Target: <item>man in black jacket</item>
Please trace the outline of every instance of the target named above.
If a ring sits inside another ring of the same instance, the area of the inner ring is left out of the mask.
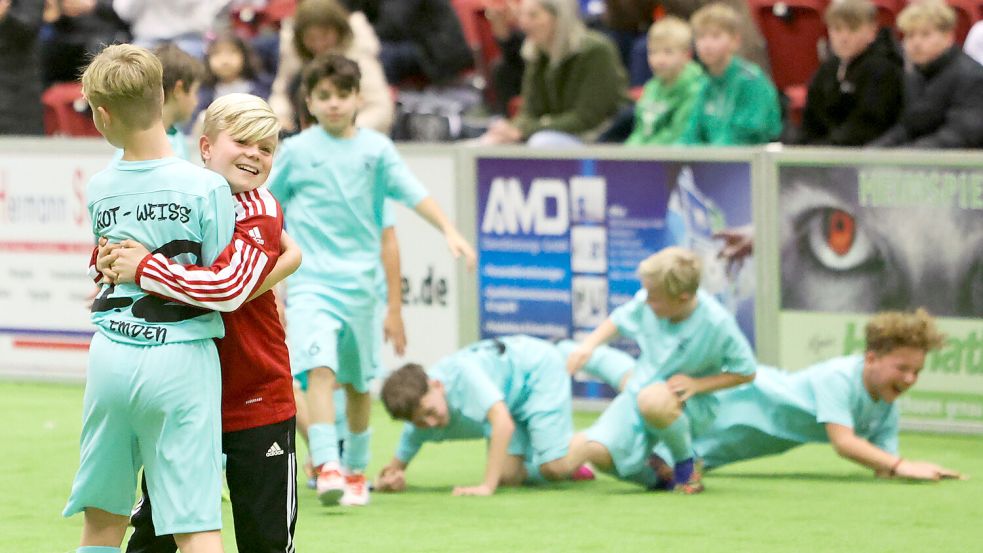
[[[929,0],[910,4],[898,16],[898,25],[904,34],[903,45],[909,61],[914,67],[905,77],[905,105],[898,123],[874,142],[873,146],[902,146],[922,148],[983,148],[983,67],[963,52],[954,40],[955,12],[941,0]]]
[[[463,70],[473,66],[474,60],[469,46],[464,36],[461,23],[449,0],[342,0],[351,11],[362,11],[373,26],[382,44],[380,58],[388,81],[396,85],[408,77],[420,75],[435,83],[447,83]]]
[[[0,0],[0,135],[39,135],[43,133],[42,107],[40,102],[41,90],[38,37],[44,5],[43,0]]]
[[[840,0],[831,4],[824,14],[829,31],[831,49],[835,55],[819,67],[810,84],[798,143],[815,145],[862,146],[879,137],[896,123],[902,108],[903,94],[903,61],[890,31],[884,28],[878,33],[877,8],[870,0]]]

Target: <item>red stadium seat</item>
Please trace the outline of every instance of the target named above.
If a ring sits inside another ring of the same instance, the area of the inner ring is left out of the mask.
[[[44,120],[45,134],[50,135],[85,136],[100,136],[93,122],[82,95],[81,84],[77,82],[55,84],[46,89],[41,98],[44,111]]]
[[[829,0],[749,0],[749,6],[754,17],[767,42],[773,80],[778,88],[783,91],[790,86],[807,84],[820,65],[820,49],[825,47],[826,39],[826,31],[823,15]]]
[[[959,44],[963,43],[970,29],[975,22],[983,18],[983,3],[979,0],[945,0],[956,12],[957,19],[956,21],[955,36],[956,40]]]
[[[292,16],[296,10],[297,0],[269,0],[264,7],[258,8],[247,6],[234,7],[231,11],[231,19],[235,33],[244,39],[248,40],[265,31],[278,31],[282,19]]]
[[[878,22],[880,26],[891,29],[895,28],[896,20],[897,16],[906,4],[906,0],[872,0],[872,3],[877,6],[878,14]]]

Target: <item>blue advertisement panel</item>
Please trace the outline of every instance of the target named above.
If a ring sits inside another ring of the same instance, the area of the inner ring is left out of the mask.
[[[625,160],[478,158],[477,163],[478,190],[479,308],[480,331],[482,338],[521,333],[547,338],[582,337],[603,321],[611,310],[629,300],[641,286],[635,272],[640,260],[668,245],[680,245],[696,251],[704,261],[703,288],[717,296],[737,317],[743,331],[753,343],[754,268],[749,252],[724,257],[722,233],[749,236],[751,225],[751,170],[748,162],[680,162]],[[614,344],[636,354],[638,347],[628,341]],[[595,385],[577,389],[595,396]]]

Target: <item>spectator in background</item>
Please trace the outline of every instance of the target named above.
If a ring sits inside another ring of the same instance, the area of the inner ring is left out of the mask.
[[[134,44],[148,48],[152,48],[164,42],[173,42],[184,51],[199,59],[204,57],[206,32],[212,30],[218,16],[231,0],[113,0],[113,8],[119,17],[130,24]]]
[[[766,41],[758,28],[752,15],[747,0],[662,0],[661,3],[666,15],[673,15],[689,21],[694,13],[703,7],[712,3],[723,3],[731,7],[738,15],[737,32],[740,38],[737,54],[744,59],[756,64],[768,75],[770,68]]]
[[[373,129],[388,135],[392,127],[394,114],[394,102],[379,59],[380,46],[379,41],[365,15],[359,12],[349,12],[336,0],[305,0],[299,6],[292,19],[284,19],[281,24],[279,69],[273,84],[270,103],[285,130],[292,132],[307,126],[310,118],[300,87],[302,66],[323,53],[337,53],[356,61],[362,74],[359,85],[363,102],[356,117],[356,126]]]
[[[659,0],[605,0],[605,10],[602,20],[604,29],[618,47],[621,58],[629,73],[629,86],[643,86],[653,75],[648,63],[647,42],[646,34],[653,22],[656,10],[659,5]]]
[[[240,38],[231,32],[224,32],[207,46],[204,67],[205,75],[198,97],[198,111],[204,111],[216,98],[232,93],[243,93],[265,98],[269,96],[271,80],[263,71],[259,60],[253,49]]]
[[[964,52],[979,63],[983,64],[983,20],[975,22],[970,30],[964,42],[963,47]]]
[[[507,115],[509,101],[521,93],[522,78],[525,68],[525,61],[522,57],[521,50],[525,37],[518,25],[519,0],[485,0],[485,9],[484,13],[500,51],[501,57],[491,68],[491,84],[494,93],[493,112],[498,115]]]
[[[688,23],[670,15],[655,22],[648,33],[648,58],[654,76],[646,85],[635,107],[635,129],[626,141],[626,145],[666,145],[678,142],[690,120],[705,79],[704,73],[700,66],[691,59],[692,33]]]
[[[870,0],[835,0],[826,11],[825,18],[829,32],[830,46],[834,56],[821,65],[810,83],[799,140],[800,144],[849,146],[862,146],[877,138],[894,125],[900,113],[903,100],[903,61],[889,29],[882,29],[878,33],[877,8]]]
[[[627,77],[615,47],[607,37],[599,33],[587,30],[580,19],[576,0],[522,0],[520,11],[520,24],[527,37],[522,52],[527,64],[522,85],[523,105],[518,115],[511,121],[501,120],[494,122],[479,142],[486,144],[507,144],[525,141],[532,147],[555,147],[576,145],[593,140],[627,101]]]
[[[759,67],[735,54],[740,44],[740,15],[725,3],[715,3],[701,8],[691,18],[697,53],[707,72],[707,77],[689,125],[681,140],[682,144],[702,144],[723,146],[763,144],[776,139],[783,129],[777,92],[770,80]]]
[[[41,50],[44,87],[54,83],[76,81],[91,57],[98,53],[105,45],[123,43],[129,40],[128,26],[117,16],[112,7],[112,0],[46,0],[45,20],[49,25],[48,33],[42,41]]]
[[[922,0],[908,5],[899,15],[897,23],[904,35],[903,44],[907,59],[913,66],[905,76],[905,104],[898,123],[871,144],[880,147],[904,146],[922,148],[971,148],[983,146],[983,67],[963,52],[955,40],[954,33],[956,18],[955,11],[941,0]]]
[[[0,0],[0,135],[43,135],[43,114],[40,101],[41,91],[40,59],[38,36],[44,8],[44,0]]]
[[[382,47],[380,56],[387,80],[395,85],[411,77],[424,77],[434,84],[447,84],[465,70],[474,66],[474,59],[463,33],[460,21],[449,0],[344,0],[349,10],[363,12],[380,38]]]

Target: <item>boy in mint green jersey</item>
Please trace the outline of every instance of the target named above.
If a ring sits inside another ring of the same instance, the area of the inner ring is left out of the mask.
[[[315,59],[304,69],[303,82],[308,108],[319,123],[284,142],[267,185],[283,206],[287,228],[301,247],[306,261],[288,281],[286,318],[292,369],[295,375],[306,373],[310,424],[308,435],[313,463],[317,469],[317,495],[323,504],[366,505],[369,498],[364,472],[369,460],[369,419],[371,403],[367,388],[378,364],[378,329],[380,253],[385,204],[387,197],[411,208],[442,231],[452,255],[465,257],[472,266],[476,254],[401,159],[389,137],[353,124],[361,100],[358,87],[360,74],[356,63],[342,56],[330,55]],[[344,459],[339,459],[333,397],[336,380],[347,390],[349,433],[345,440]]]
[[[704,81],[704,74],[699,65],[692,61],[691,49],[692,33],[688,24],[682,20],[671,16],[657,20],[648,31],[648,60],[654,76],[645,86],[637,103],[634,130],[626,141],[626,145],[667,145],[677,143],[687,127]]]
[[[220,313],[152,297],[134,284],[103,285],[92,306],[92,321],[98,329],[91,342],[83,413],[80,464],[64,514],[86,513],[79,553],[118,553],[134,502],[138,469],[143,466],[149,490],[157,500],[153,523],[159,532],[173,534],[181,551],[221,552],[221,378],[218,354],[213,339],[225,336]],[[147,50],[129,45],[114,45],[95,57],[82,76],[83,92],[92,109],[95,126],[111,144],[124,151],[121,158],[90,179],[85,192],[94,235],[116,243],[130,238],[176,261],[209,266],[231,240],[236,215],[229,185],[220,175],[175,157],[161,122],[162,72],[160,61]],[[94,249],[89,273],[98,283],[103,277],[94,267],[98,249]]]
[[[739,17],[735,10],[726,4],[714,3],[697,10],[690,19],[695,36],[696,53],[706,69],[707,77],[687,129],[679,141],[683,144],[696,145],[700,144],[726,146],[763,144],[778,139],[782,129],[781,113],[776,89],[770,80],[758,66],[734,55],[740,43]]]
[[[172,43],[158,47],[153,52],[161,62],[163,69],[164,103],[162,118],[164,126],[175,153],[180,158],[190,160],[187,144],[188,137],[179,129],[190,122],[198,103],[199,89],[205,74],[204,64]]]
[[[960,477],[958,473],[931,463],[904,459],[899,456],[898,431],[899,409],[895,400],[916,383],[928,351],[941,347],[943,340],[927,312],[920,310],[914,313],[886,312],[875,315],[866,326],[867,347],[864,354],[835,358],[792,373],[769,367],[759,367],[754,383],[720,392],[720,410],[709,430],[695,440],[694,447],[708,470],[734,462],[779,453],[805,443],[830,443],[838,455],[871,469],[879,476],[926,480]]]
[[[667,450],[675,471],[671,485],[682,493],[697,493],[704,489],[694,468],[694,454],[691,440],[711,423],[718,407],[715,391],[743,384],[753,379],[756,365],[751,348],[732,316],[713,297],[698,289],[701,277],[701,264],[694,252],[670,246],[640,262],[638,271],[643,287],[632,300],[619,307],[568,355],[568,371],[572,374],[590,365],[604,365],[597,374],[607,382],[624,381],[628,365],[623,355],[597,348],[619,334],[637,341],[641,354],[622,391],[589,429],[574,436],[567,459],[569,465],[577,466],[586,461],[621,478],[651,486],[656,484],[654,474],[649,474],[649,458],[656,444]]]
[[[375,486],[382,491],[402,491],[405,486],[405,469],[425,442],[488,438],[486,475],[480,485],[455,487],[454,495],[488,496],[494,493],[498,487],[567,479],[576,475],[585,476],[584,471],[566,465],[565,458],[573,432],[570,381],[564,369],[564,357],[552,343],[523,334],[478,342],[442,359],[428,371],[415,364],[409,364],[395,371],[383,384],[381,398],[392,418],[407,421],[394,457],[379,475]]]

